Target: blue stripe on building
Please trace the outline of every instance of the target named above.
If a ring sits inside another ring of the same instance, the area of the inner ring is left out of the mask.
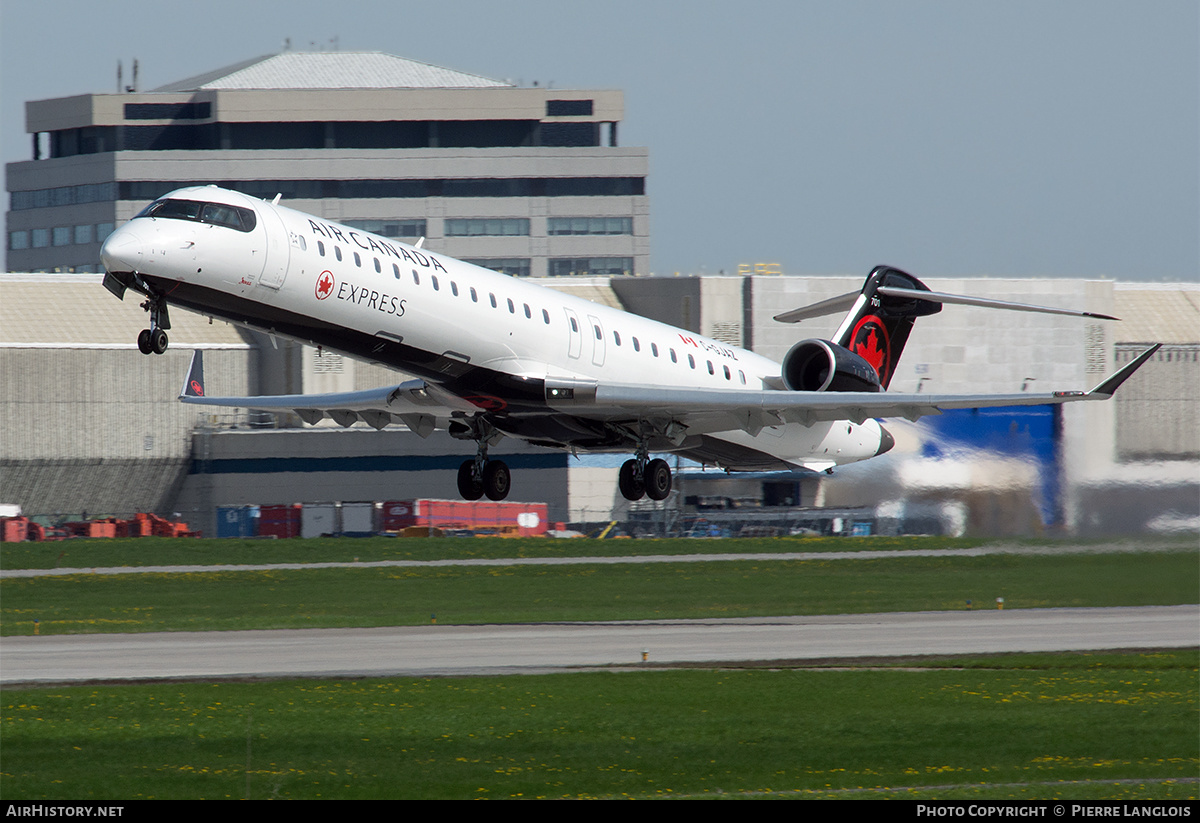
[[[353,457],[283,457],[192,460],[190,473],[195,474],[255,474],[337,472],[395,472],[456,471],[464,459],[463,455],[417,456],[380,456]],[[547,454],[495,455],[495,459],[502,459],[513,470],[546,469],[566,468],[569,454],[556,452]]]

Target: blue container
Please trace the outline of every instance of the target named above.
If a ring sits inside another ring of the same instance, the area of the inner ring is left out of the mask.
[[[217,508],[217,537],[224,538],[252,537],[257,536],[258,506],[228,506]]]

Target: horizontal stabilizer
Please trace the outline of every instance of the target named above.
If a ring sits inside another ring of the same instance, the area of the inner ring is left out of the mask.
[[[788,323],[795,323],[803,320],[849,310],[861,292],[854,291],[804,307],[796,309],[774,316],[774,321]]]
[[[1111,320],[1120,320],[1116,317],[1097,313],[1047,307],[983,298],[928,291],[885,286],[881,286],[876,289],[877,293],[889,297],[915,299],[937,303],[967,305],[991,308],[1014,310]]]

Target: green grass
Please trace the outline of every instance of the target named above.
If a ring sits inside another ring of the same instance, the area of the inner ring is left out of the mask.
[[[0,775],[4,799],[269,798],[803,797],[998,798],[1196,798],[1200,758],[1197,728],[1197,650],[1149,654],[1015,655],[904,664],[908,668],[845,670],[632,671],[491,678],[195,683],[4,690],[0,705],[4,752]]]
[[[655,554],[823,552],[892,551],[923,549],[969,548],[999,542],[979,539],[930,537],[791,538],[620,540],[577,540],[478,538],[378,538],[355,539],[335,538],[274,540],[142,538],[138,539],[76,539],[56,542],[0,544],[0,569],[87,568],[117,566],[251,564],[294,562],[333,562],[531,557],[623,556],[633,554]],[[1120,542],[1153,550],[1197,548],[1195,538],[1144,537]],[[1059,545],[1058,541],[1004,540],[1005,545]],[[1102,542],[1072,540],[1069,545],[1098,544]]]
[[[0,580],[0,635],[32,634],[37,619],[41,634],[415,625],[429,622],[433,613],[444,624],[760,616],[963,609],[970,599],[976,608],[995,608],[996,597],[1005,598],[1005,608],[1157,605],[1200,602],[1200,555],[1195,550],[1111,554],[950,557],[595,565],[280,570],[113,575],[84,574]]]

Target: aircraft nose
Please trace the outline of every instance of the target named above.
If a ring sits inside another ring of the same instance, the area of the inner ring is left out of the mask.
[[[142,265],[143,242],[137,235],[126,229],[122,228],[113,233],[106,239],[101,248],[100,255],[101,261],[105,269],[110,272],[123,271],[142,271]]]
[[[895,440],[892,434],[885,428],[881,424],[880,429],[880,443],[875,455],[878,456],[890,451],[895,445]]]

